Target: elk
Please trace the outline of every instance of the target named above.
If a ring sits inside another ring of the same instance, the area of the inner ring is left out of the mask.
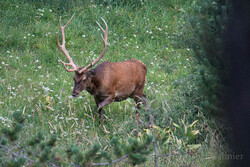
[[[74,16],[74,14],[70,19],[65,26],[61,26],[61,16],[59,22],[59,26],[61,30],[62,44],[60,44],[58,35],[59,31],[57,34],[57,43],[59,48],[67,58],[68,63],[63,62],[60,58],[58,58],[68,72],[75,72],[74,79],[75,84],[72,92],[72,96],[76,97],[84,90],[85,90],[94,96],[95,101],[98,108],[100,122],[104,121],[103,120],[103,107],[113,102],[119,102],[124,100],[128,98],[133,98],[137,109],[140,109],[140,101],[146,106],[146,96],[143,92],[147,71],[145,64],[138,60],[134,59],[127,60],[122,62],[103,62],[92,69],[89,69],[100,61],[104,54],[107,48],[108,28],[107,24],[103,18],[101,18],[105,25],[105,31],[98,22],[96,22],[102,31],[105,37],[101,36],[103,43],[103,49],[98,58],[93,62],[92,62],[85,67],[78,67],[73,61],[65,47],[65,35],[64,33],[65,29],[72,20]],[[136,119],[139,121],[138,111],[136,109]],[[71,67],[69,70],[68,66]]]

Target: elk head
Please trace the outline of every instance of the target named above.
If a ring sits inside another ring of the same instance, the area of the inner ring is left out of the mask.
[[[98,58],[93,62],[92,62],[85,67],[78,67],[73,61],[65,47],[65,36],[64,31],[68,25],[72,20],[74,16],[74,14],[66,24],[67,25],[63,26],[61,24],[61,18],[60,16],[59,22],[59,26],[61,30],[62,40],[62,44],[60,44],[59,39],[59,31],[57,34],[57,42],[58,46],[62,51],[68,60],[68,63],[63,62],[59,57],[59,61],[64,65],[65,69],[69,72],[75,72],[74,80],[75,84],[72,94],[73,97],[75,97],[79,95],[82,91],[87,89],[90,86],[92,77],[95,76],[95,72],[91,69],[88,69],[98,63],[103,56],[106,50],[107,46],[107,38],[108,28],[107,24],[103,18],[101,18],[103,21],[105,25],[105,30],[102,28],[98,22],[96,22],[102,31],[104,35],[104,38],[101,34],[101,37],[103,41],[103,49]],[[71,66],[72,67],[71,69],[67,68],[67,66]]]

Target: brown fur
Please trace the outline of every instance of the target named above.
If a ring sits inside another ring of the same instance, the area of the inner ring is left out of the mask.
[[[93,69],[88,69],[80,74],[76,71],[74,76],[75,86],[71,95],[75,97],[80,94],[81,91],[86,90],[92,95],[93,95],[98,108],[100,121],[104,120],[103,119],[103,107],[113,102],[118,102],[126,99],[129,97],[134,99],[138,109],[139,105],[138,103],[140,99],[144,99],[143,103],[145,104],[145,96],[143,93],[144,86],[146,78],[147,69],[145,65],[140,60],[131,59],[126,61],[120,62],[104,62],[98,65]]]

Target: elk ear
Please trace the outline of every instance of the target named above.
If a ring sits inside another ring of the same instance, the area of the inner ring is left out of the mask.
[[[96,72],[93,70],[88,70],[88,74],[87,72],[89,78],[89,76],[92,76],[96,75]]]

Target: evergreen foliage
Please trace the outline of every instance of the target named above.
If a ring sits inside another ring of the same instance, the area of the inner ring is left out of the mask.
[[[109,161],[104,164],[111,164],[117,162],[124,159],[128,157],[130,159],[130,163],[134,165],[142,163],[146,161],[146,156],[151,152],[148,148],[152,141],[152,137],[148,136],[142,143],[138,143],[137,139],[129,138],[128,144],[123,143],[123,144],[120,143],[117,137],[112,138],[110,143],[113,149],[113,154],[119,159],[112,162],[112,155],[104,150],[100,151],[101,147],[98,143],[94,144],[90,149],[84,152],[80,151],[77,147],[73,145],[64,152],[67,154],[68,161],[63,161],[61,157],[66,155],[57,155],[56,150],[53,148],[56,146],[57,136],[52,134],[46,142],[45,138],[48,138],[48,136],[44,136],[42,132],[38,132],[33,138],[27,141],[24,141],[21,143],[15,141],[23,136],[20,133],[24,126],[25,118],[21,112],[16,112],[12,115],[15,120],[11,129],[3,128],[2,131],[0,149],[2,151],[0,164],[3,166],[12,166],[17,167],[27,164],[25,163],[31,164],[35,166],[39,166],[42,164],[47,165],[58,166],[62,163],[75,166],[84,166],[101,165],[104,163],[94,163],[103,159]]]
[[[203,108],[208,111],[208,114],[217,114],[221,113],[223,104],[221,102],[225,97],[226,93],[225,92],[228,86],[228,71],[229,65],[226,57],[224,48],[226,43],[225,32],[226,34],[227,21],[229,16],[230,6],[230,1],[224,0],[206,0],[204,1],[198,1],[191,6],[195,9],[195,14],[190,15],[188,17],[191,27],[191,33],[193,36],[189,39],[187,39],[192,48],[195,53],[195,56],[199,64],[198,70],[200,75],[199,83],[200,91],[205,97],[202,103]]]

